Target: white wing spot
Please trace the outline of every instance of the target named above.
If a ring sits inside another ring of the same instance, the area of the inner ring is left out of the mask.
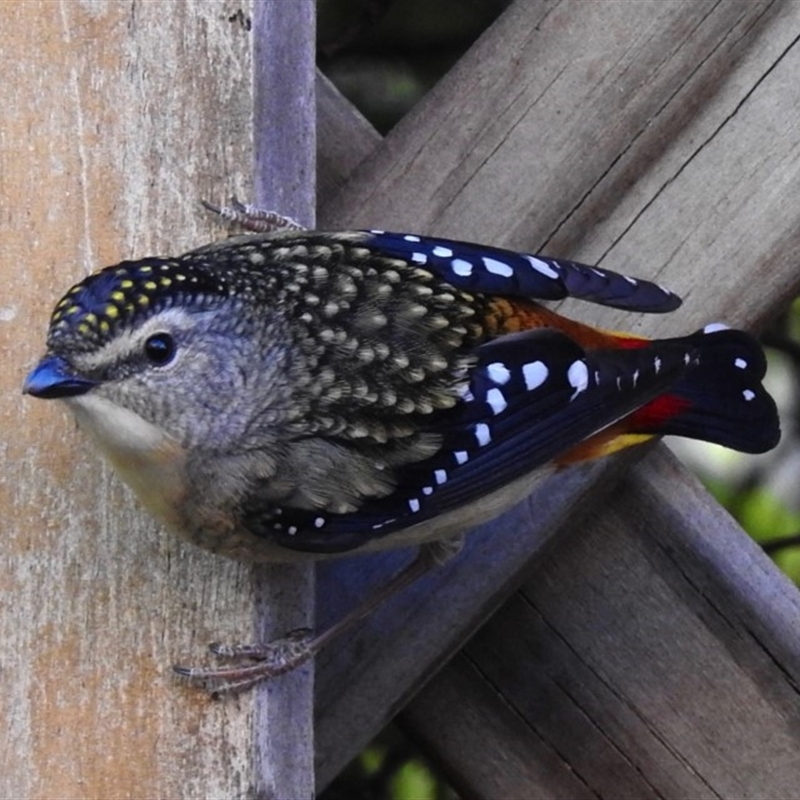
[[[734,364],[737,368],[742,369],[746,369],[748,365],[746,360],[741,358],[737,357],[734,362]]]
[[[486,423],[477,423],[474,428],[475,437],[479,446],[485,446],[491,442],[491,435],[489,427]]]
[[[295,526],[293,525],[288,527],[287,531],[289,535],[296,535],[299,529]]]
[[[487,375],[492,382],[498,385],[505,385],[510,380],[511,374],[510,370],[501,362],[495,362],[488,364],[486,369]]]
[[[527,390],[531,391],[542,385],[547,379],[549,375],[549,371],[546,365],[541,361],[537,361],[525,364],[522,367],[523,376]]]
[[[461,465],[467,462],[469,458],[467,451],[454,451],[454,457],[457,463],[457,464]]]
[[[632,385],[635,389],[640,375],[640,371],[637,369],[633,372],[632,379]]]
[[[626,281],[630,284],[634,286],[638,286],[638,281],[635,279],[631,277],[627,276],[623,276]]]
[[[501,390],[497,388],[492,388],[487,392],[486,397],[488,403],[492,410],[493,414],[498,415],[507,408],[508,404]]]
[[[662,361],[661,361],[660,357],[656,356],[653,361],[655,373],[657,374],[659,373],[662,365]]]
[[[472,274],[473,264],[463,259],[454,259],[451,263],[451,267],[454,273],[461,276],[468,276]]]
[[[743,391],[743,396],[746,402],[747,401],[752,401],[755,397],[755,393],[751,390],[747,389]]]
[[[689,365],[691,361],[691,358],[689,353],[688,352],[684,354],[684,358],[683,360],[685,365]]]
[[[411,261],[415,263],[422,264],[426,264],[428,261],[428,257],[425,253],[419,252],[414,252],[411,257]]]
[[[412,498],[408,500],[409,509],[414,513],[418,512],[420,509],[420,504],[419,500],[415,498]]]
[[[422,491],[423,495],[430,496],[433,492],[433,487],[429,486],[423,486]]]
[[[453,251],[449,248],[442,246],[436,245],[432,251],[433,255],[440,257],[449,258],[453,256]]]
[[[403,236],[403,239],[408,242],[415,243],[419,243],[421,240],[419,236],[415,235],[408,234]]]
[[[728,326],[721,323],[712,323],[707,325],[703,329],[703,333],[708,334],[726,330],[730,329]]]
[[[446,483],[448,476],[446,470],[440,469],[434,470],[434,476],[436,483],[440,485]]]
[[[377,235],[381,235],[385,234],[385,230],[370,229],[369,233]]]
[[[586,363],[581,360],[576,360],[570,366],[567,373],[567,377],[569,384],[576,390],[570,399],[571,400],[575,399],[581,392],[585,391],[588,385],[589,377],[588,369]]]
[[[326,520],[322,517],[317,517],[314,521],[314,525],[316,528],[320,528],[324,526]]]
[[[530,255],[522,255],[529,263],[533,269],[548,278],[553,279],[560,279],[560,273],[545,261]]]
[[[513,268],[506,263],[489,257],[483,257],[482,260],[487,270],[491,273],[505,277],[509,277],[513,275]]]

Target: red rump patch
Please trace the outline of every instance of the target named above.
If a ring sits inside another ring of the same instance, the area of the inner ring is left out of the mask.
[[[674,418],[690,407],[691,403],[684,398],[674,394],[667,393],[656,398],[634,412],[627,418],[625,427],[629,430],[644,432],[657,432],[665,422]]]

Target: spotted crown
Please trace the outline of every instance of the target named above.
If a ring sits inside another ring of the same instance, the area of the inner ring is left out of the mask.
[[[188,304],[202,308],[229,296],[233,288],[226,276],[203,268],[202,264],[192,263],[190,270],[184,257],[179,259],[167,259],[155,258],[138,261],[122,262],[89,276],[71,288],[56,306],[51,317],[48,342],[51,347],[67,348],[76,351],[86,351],[98,346],[109,339],[119,328],[132,324],[139,318],[176,304]]]

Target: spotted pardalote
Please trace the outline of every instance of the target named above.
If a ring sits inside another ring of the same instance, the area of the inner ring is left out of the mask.
[[[776,406],[761,384],[766,360],[757,342],[744,332],[713,326],[684,337],[658,341],[598,330],[557,315],[535,302],[569,296],[633,311],[666,312],[678,308],[680,298],[655,284],[568,261],[444,239],[379,231],[333,233],[290,230],[231,238],[177,257],[123,262],[89,276],[68,291],[51,315],[46,354],[24,382],[27,394],[64,401],[144,504],[173,530],[203,547],[248,560],[284,560],[411,544],[457,533],[499,513],[524,496],[536,471],[606,454],[663,433],[690,436],[751,453],[771,449],[780,438]]]

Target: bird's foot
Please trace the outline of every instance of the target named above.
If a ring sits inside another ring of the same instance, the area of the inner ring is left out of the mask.
[[[299,230],[304,230],[304,227],[293,219],[274,211],[262,209],[252,205],[241,203],[237,198],[233,197],[228,206],[218,206],[201,199],[201,202],[204,207],[230,224],[238,226],[246,231],[266,233],[278,231]]]
[[[310,629],[304,628],[290,632],[286,637],[265,644],[231,645],[212,643],[208,648],[218,658],[239,662],[223,668],[205,668],[172,666],[175,673],[204,688],[214,696],[224,693],[236,693],[248,690],[260,682],[294,670],[315,655],[317,639]]]

